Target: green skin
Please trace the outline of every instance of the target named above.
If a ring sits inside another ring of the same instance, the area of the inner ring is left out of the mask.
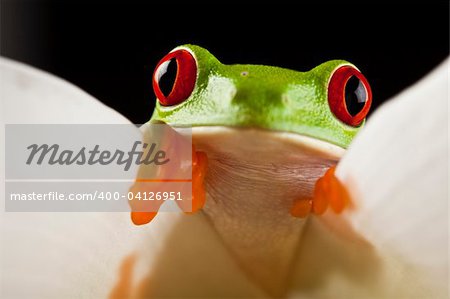
[[[289,132],[307,136],[346,148],[362,126],[354,127],[348,125],[336,118],[330,109],[327,98],[327,86],[333,72],[341,65],[353,65],[345,60],[334,60],[326,62],[307,72],[300,72],[272,66],[235,64],[236,65],[224,65],[205,49],[194,45],[184,45],[174,49],[186,49],[195,57],[197,64],[197,78],[194,89],[189,98],[182,103],[172,106],[163,106],[157,101],[151,121],[161,121],[177,127],[220,126],[251,128],[249,127],[278,131]]]

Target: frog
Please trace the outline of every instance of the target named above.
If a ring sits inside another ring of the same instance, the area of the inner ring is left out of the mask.
[[[211,132],[219,130],[218,135],[228,134],[223,131],[229,128],[251,129],[249,130],[235,130],[238,135],[258,134],[257,130],[283,138],[293,137],[315,150],[334,152],[334,158],[339,158],[357,133],[363,126],[372,103],[372,91],[367,79],[356,66],[344,60],[332,60],[324,63],[307,72],[301,72],[273,66],[240,64],[224,65],[207,50],[199,46],[188,44],[174,48],[158,63],[153,74],[152,83],[157,100],[150,122],[162,122],[174,127],[192,127],[194,136],[194,141]],[[321,215],[330,207],[338,214],[350,203],[345,190],[334,175],[334,165],[315,181],[313,192],[302,193],[292,206],[291,215],[295,217],[305,217],[311,212]],[[193,157],[193,173],[199,173],[200,181],[195,181],[194,189],[197,199],[205,199],[204,181],[207,161],[204,152],[198,151]],[[149,222],[156,215],[151,213],[147,219],[135,220],[136,224]],[[199,210],[204,204],[204,200],[195,200],[194,211]],[[168,67],[173,67],[176,71],[170,75]]]
[[[160,60],[153,73],[152,84],[156,99],[155,107],[149,123],[164,123],[175,129],[191,128],[192,136],[192,212],[203,212],[240,262],[241,266],[257,281],[268,288],[269,293],[278,295],[286,280],[289,266],[293,258],[291,253],[296,245],[308,219],[330,213],[339,214],[353,206],[346,187],[339,180],[335,174],[336,165],[364,124],[372,103],[372,91],[367,79],[356,66],[345,60],[330,60],[304,72],[274,66],[243,64],[223,64],[206,49],[196,45],[187,44],[176,47]],[[157,212],[132,212],[132,221],[138,225],[149,223],[156,217]]]

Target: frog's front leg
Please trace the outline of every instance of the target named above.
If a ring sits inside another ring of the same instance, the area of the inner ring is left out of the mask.
[[[317,215],[323,215],[329,207],[337,214],[341,213],[346,208],[350,207],[351,203],[350,198],[345,186],[343,185],[335,175],[335,165],[326,171],[325,174],[316,181],[312,198],[302,198],[295,201],[290,214],[295,217],[304,218],[308,216],[311,212]]]
[[[206,200],[205,182],[205,177],[208,165],[208,161],[206,153],[200,151],[196,151],[194,146],[192,146],[192,199],[189,203],[190,207],[186,207],[182,202],[177,202],[182,210],[188,213],[193,213],[203,208]],[[151,222],[157,214],[157,211],[131,211],[131,219],[135,225],[142,225]],[[139,192],[145,192],[146,184],[140,184],[137,182],[130,188],[130,192],[136,193]],[[163,201],[158,202],[153,202],[154,206],[153,209],[158,210],[163,202]]]

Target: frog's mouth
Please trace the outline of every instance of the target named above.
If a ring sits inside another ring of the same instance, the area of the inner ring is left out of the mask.
[[[274,147],[278,150],[282,147],[288,146],[289,148],[298,146],[304,150],[313,151],[321,156],[328,157],[334,159],[341,159],[346,150],[339,146],[322,140],[295,133],[257,128],[240,128],[225,126],[200,126],[196,127],[192,127],[192,140],[195,145],[208,147],[207,144],[220,144],[224,146],[230,146],[229,141],[236,142],[244,146],[248,145],[247,151],[259,152],[257,145],[270,145],[270,150]]]
[[[203,210],[225,243],[240,265],[253,281],[265,287],[268,292],[277,296],[283,293],[298,244],[307,219],[294,218],[289,213],[295,200],[312,196],[314,183],[330,167],[336,164],[345,152],[343,148],[323,141],[293,133],[273,131],[256,128],[239,128],[219,126],[192,127],[192,141],[197,151],[205,151],[208,157],[208,168],[205,179],[206,195],[206,204]]]

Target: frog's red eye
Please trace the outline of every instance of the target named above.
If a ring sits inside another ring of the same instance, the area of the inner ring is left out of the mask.
[[[158,63],[154,71],[152,83],[155,94],[161,104],[161,105],[168,106],[179,104],[188,98],[191,94],[194,88],[197,74],[197,66],[194,57],[186,50],[180,49],[169,53]]]
[[[360,125],[367,115],[371,105],[372,99],[372,94],[370,86],[366,78],[354,67],[347,65],[339,68],[333,73],[328,86],[328,102],[331,110],[338,119],[351,126],[356,126]]]

